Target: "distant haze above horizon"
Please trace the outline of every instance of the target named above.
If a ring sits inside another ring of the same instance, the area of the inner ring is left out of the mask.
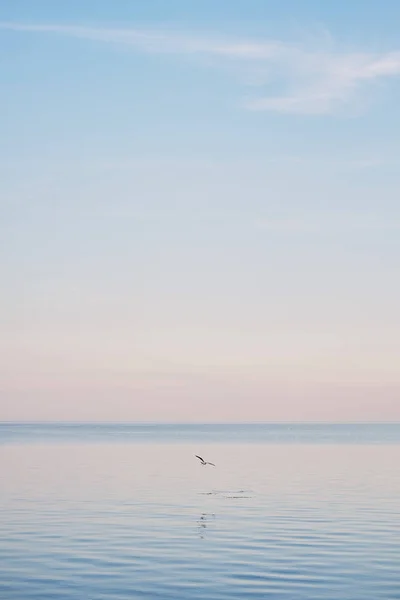
[[[400,3],[396,0],[346,2],[233,0],[225,2],[75,0],[64,3],[21,0],[0,6],[0,40],[2,56],[0,108],[3,116],[0,150],[1,256],[0,421],[164,421],[168,422],[337,421],[400,421],[400,112]]]

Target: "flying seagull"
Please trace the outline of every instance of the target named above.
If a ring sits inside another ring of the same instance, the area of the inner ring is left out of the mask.
[[[215,467],[215,464],[210,462],[205,461],[203,458],[197,455],[195,455],[197,459],[198,458],[201,462],[202,467],[203,466],[210,465]]]

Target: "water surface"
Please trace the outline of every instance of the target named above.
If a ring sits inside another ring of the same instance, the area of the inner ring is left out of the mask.
[[[197,599],[386,600],[400,599],[400,425],[240,425],[191,426],[111,425],[29,425],[3,424],[0,428],[0,597],[6,600],[151,599]],[[201,467],[193,454],[200,454],[216,463],[217,467]]]

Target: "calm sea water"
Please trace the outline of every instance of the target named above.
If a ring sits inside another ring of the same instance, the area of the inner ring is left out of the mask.
[[[400,425],[381,425],[28,425],[2,424],[0,428],[0,598],[7,600],[193,599],[382,600],[400,599]],[[194,455],[199,454],[217,466],[201,467]]]

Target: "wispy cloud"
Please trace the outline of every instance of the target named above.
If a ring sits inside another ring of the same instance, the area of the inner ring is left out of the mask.
[[[400,51],[382,53],[350,52],[322,48],[309,50],[303,46],[275,40],[256,41],[231,39],[214,35],[200,35],[171,30],[150,30],[134,28],[127,29],[96,27],[7,23],[0,23],[0,29],[23,32],[58,34],[82,39],[127,46],[140,52],[160,54],[175,54],[187,56],[206,55],[221,59],[216,65],[222,65],[224,60],[238,67],[238,72],[245,74],[246,81],[252,80],[252,73],[256,75],[259,90],[265,89],[259,96],[248,101],[245,106],[249,109],[314,115],[334,113],[343,106],[350,105],[356,100],[364,87],[380,80],[400,76]],[[277,88],[283,90],[278,94],[274,93]]]
[[[291,55],[287,65],[294,70],[293,80],[289,76],[288,81],[290,88],[287,94],[275,97],[266,97],[255,100],[249,106],[255,109],[268,110],[275,110],[289,113],[324,114],[334,112],[337,107],[355,99],[357,93],[363,85],[379,79],[400,75],[400,52],[391,52],[383,55],[364,53],[348,53],[302,52],[298,50]]]
[[[0,29],[6,29],[19,32],[54,33],[78,38],[132,46],[142,51],[158,53],[197,54],[206,54],[217,55],[235,58],[254,60],[266,60],[271,59],[284,50],[284,45],[278,42],[257,43],[232,41],[213,36],[200,36],[169,30],[124,29],[55,25],[30,25],[14,23],[0,23]]]

